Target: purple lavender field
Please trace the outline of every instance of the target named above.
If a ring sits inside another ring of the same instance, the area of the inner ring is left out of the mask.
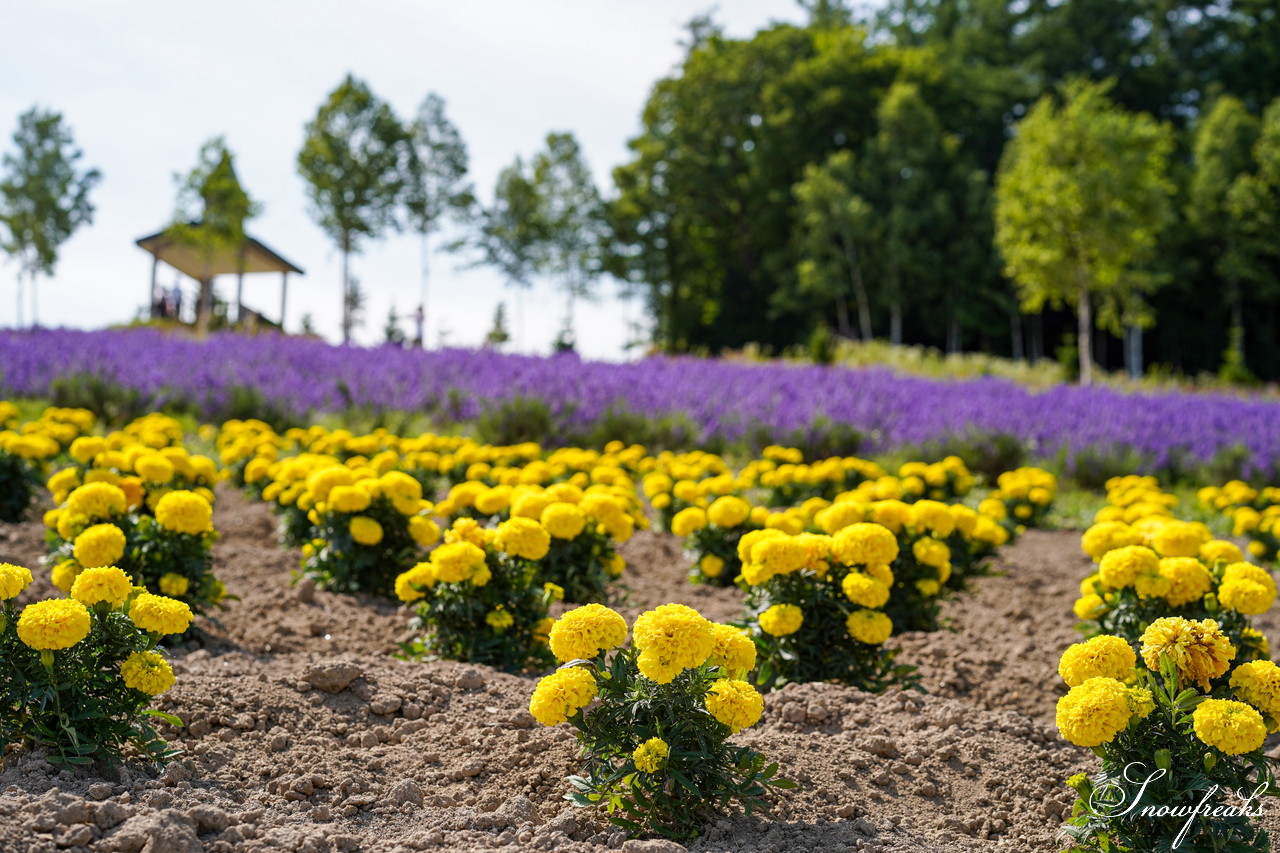
[[[1110,389],[1061,386],[1039,393],[1003,380],[940,381],[895,375],[887,371],[773,364],[742,364],[690,358],[652,358],[632,364],[588,363],[571,356],[544,358],[460,350],[425,352],[392,348],[335,347],[312,339],[216,334],[204,342],[144,329],[99,331],[44,330],[0,333],[0,396],[47,396],[58,377],[91,375],[135,391],[151,406],[180,400],[210,418],[223,411],[237,390],[254,389],[273,410],[302,418],[351,409],[428,412],[443,422],[471,421],[514,397],[544,400],[557,426],[569,433],[595,424],[609,411],[622,411],[681,423],[690,444],[724,444],[767,435],[783,440],[834,430],[854,430],[864,438],[859,452],[872,453],[959,436],[1006,434],[1024,443],[1034,458],[1062,457],[1068,464],[1084,455],[1131,453],[1155,468],[1211,461],[1230,451],[1245,473],[1272,472],[1280,458],[1280,402],[1209,394],[1126,394]]]

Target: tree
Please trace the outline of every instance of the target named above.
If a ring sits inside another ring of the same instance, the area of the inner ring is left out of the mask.
[[[359,251],[365,239],[378,239],[390,229],[399,230],[398,207],[409,197],[414,161],[409,132],[400,122],[389,105],[375,96],[366,84],[349,74],[320,107],[314,120],[306,125],[305,139],[297,159],[298,172],[306,182],[312,217],[342,252],[343,342],[350,342],[353,320],[349,309],[351,282],[349,260],[351,253]]]
[[[384,334],[384,343],[396,346],[403,346],[405,342],[405,334],[400,328],[399,323],[400,319],[394,304],[390,308],[386,323],[383,330]]]
[[[1243,255],[1243,232],[1249,226],[1233,215],[1227,204],[1230,192],[1237,179],[1253,170],[1254,164],[1252,149],[1259,136],[1260,128],[1257,118],[1251,115],[1238,99],[1227,96],[1219,99],[1196,129],[1193,146],[1194,168],[1188,193],[1187,218],[1200,241],[1201,252],[1212,260],[1213,270],[1227,285],[1226,299],[1231,307],[1230,335],[1235,356],[1243,362],[1244,350],[1243,283],[1252,277],[1251,266]]]
[[[538,250],[542,239],[538,218],[539,202],[532,173],[518,155],[514,162],[499,173],[492,203],[481,206],[472,227],[466,236],[452,244],[451,249],[471,249],[475,255],[469,266],[489,266],[497,269],[504,279],[505,286],[516,288],[518,292],[531,288],[539,261]],[[521,300],[517,297],[517,336],[520,331]]]
[[[1061,107],[1048,95],[1041,98],[1018,127],[1002,158],[996,185],[996,242],[1026,310],[1041,311],[1047,304],[1076,306],[1081,384],[1091,383],[1093,306],[1098,298],[1129,309],[1157,280],[1138,273],[1153,256],[1158,235],[1170,218],[1172,187],[1167,177],[1167,160],[1173,146],[1171,131],[1147,115],[1126,113],[1108,100],[1107,86],[1075,81],[1064,87]],[[1119,312],[1103,320],[1119,334]]]
[[[537,197],[536,220],[532,230],[538,235],[535,251],[538,270],[557,279],[566,296],[566,316],[561,336],[571,350],[574,336],[574,310],[576,297],[589,296],[601,270],[601,249],[604,238],[604,216],[601,198],[575,137],[568,133],[550,133],[546,139],[546,147],[533,159],[533,189]]]
[[[810,164],[805,167],[804,179],[795,185],[793,192],[798,206],[797,230],[801,259],[796,271],[800,291],[816,294],[835,303],[838,334],[847,337],[852,334],[846,292],[851,289],[857,306],[860,338],[867,342],[873,337],[870,302],[862,271],[861,250],[876,240],[875,219],[870,204],[856,192],[857,177],[854,154],[849,151],[838,151],[822,164]]]
[[[903,303],[922,303],[929,283],[941,280],[945,276],[940,233],[947,226],[949,202],[942,182],[958,144],[958,139],[944,133],[935,112],[927,105],[915,83],[895,82],[877,108],[878,131],[867,147],[868,194],[884,224],[881,265],[884,293],[890,309],[890,342],[902,344]]]
[[[485,345],[496,349],[509,341],[511,337],[507,328],[506,311],[506,306],[504,302],[500,302],[496,307],[493,317],[491,329],[485,336]]]
[[[21,327],[23,312],[22,275],[26,276],[31,286],[32,322],[38,324],[37,275],[53,276],[61,246],[83,224],[91,224],[95,210],[89,198],[90,191],[101,181],[101,174],[95,167],[81,171],[77,165],[83,154],[75,145],[70,127],[65,124],[60,113],[32,108],[19,117],[18,127],[13,136],[16,152],[7,152],[0,161],[4,171],[0,178],[0,220],[7,233],[0,246],[19,263],[17,303],[17,325]]]
[[[179,191],[174,219],[165,232],[169,237],[182,244],[195,248],[204,257],[206,270],[199,283],[200,289],[197,305],[197,327],[202,334],[208,330],[213,298],[210,268],[215,256],[224,252],[241,252],[246,239],[245,222],[261,213],[261,205],[253,200],[242,187],[234,168],[234,157],[220,136],[206,142],[201,148],[197,164],[187,176],[175,175]],[[237,293],[237,309],[242,311],[242,295]]]
[[[1256,167],[1250,172],[1237,175],[1227,191],[1224,206],[1229,219],[1232,239],[1230,250],[1224,257],[1226,274],[1235,281],[1250,284],[1256,296],[1274,299],[1280,288],[1280,97],[1271,102],[1263,114],[1258,135],[1251,152]],[[1232,333],[1243,338],[1243,311],[1239,321]]]
[[[424,100],[410,129],[411,147],[410,175],[405,203],[410,227],[420,235],[422,291],[420,303],[425,311],[429,273],[429,239],[447,216],[465,217],[475,202],[472,186],[464,181],[468,170],[468,154],[459,132],[445,114],[445,101],[438,95],[430,92]]]

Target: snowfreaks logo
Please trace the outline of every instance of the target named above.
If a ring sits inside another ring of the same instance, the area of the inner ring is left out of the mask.
[[[1253,792],[1235,791],[1236,802],[1230,804],[1212,803],[1222,789],[1216,784],[1205,790],[1198,803],[1178,805],[1168,804],[1140,806],[1148,787],[1168,774],[1168,769],[1158,768],[1148,771],[1147,765],[1135,761],[1125,767],[1123,775],[1126,782],[1140,786],[1131,798],[1126,796],[1126,786],[1113,782],[1096,787],[1089,797],[1088,808],[1093,815],[1105,819],[1140,819],[1185,818],[1185,822],[1173,842],[1172,849],[1177,849],[1185,839],[1194,821],[1199,815],[1210,819],[1244,816],[1253,818],[1262,816],[1263,809],[1259,799],[1267,794],[1267,784],[1261,784]]]

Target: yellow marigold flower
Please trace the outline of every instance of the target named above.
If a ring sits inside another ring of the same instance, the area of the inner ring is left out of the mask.
[[[149,593],[140,593],[130,604],[128,614],[136,626],[145,631],[163,635],[182,634],[189,628],[193,617],[189,606],[183,602],[170,598]]]
[[[1108,635],[1099,635],[1085,642],[1072,645],[1063,653],[1057,670],[1069,687],[1076,687],[1092,677],[1103,677],[1126,681],[1136,665],[1136,655],[1129,643],[1120,637]]]
[[[814,518],[815,523],[824,532],[831,535],[852,524],[864,522],[867,516],[867,507],[860,503],[852,501],[839,501],[817,512]]]
[[[421,562],[396,577],[394,587],[397,598],[405,602],[412,602],[422,598],[426,595],[420,588],[431,589],[434,585],[436,580],[432,564],[427,562]]]
[[[870,520],[887,528],[896,536],[912,519],[912,506],[896,499],[874,501],[869,508]]]
[[[562,662],[578,659],[592,659],[622,644],[627,637],[627,625],[622,616],[609,608],[595,602],[568,611],[556,620],[549,634],[549,643],[553,654]]]
[[[1062,737],[1077,746],[1092,747],[1111,742],[1119,732],[1126,728],[1134,715],[1129,688],[1115,678],[1093,677],[1075,686],[1057,702],[1055,720]]]
[[[924,565],[940,569],[945,565],[949,566],[951,553],[949,548],[943,543],[931,537],[923,537],[914,542],[912,546],[913,555],[917,561]]]
[[[668,745],[662,740],[655,737],[647,740],[638,746],[634,751],[632,755],[634,765],[639,772],[652,773],[659,771],[664,765],[669,753]]]
[[[1242,702],[1218,699],[1206,699],[1196,706],[1192,715],[1195,734],[1201,741],[1229,755],[1237,755],[1258,751],[1266,738],[1267,729],[1261,716],[1256,709]]]
[[[751,561],[751,548],[766,539],[782,539],[786,534],[772,528],[764,528],[759,530],[748,530],[737,542],[737,558],[742,561],[742,566]]]
[[[1218,589],[1218,600],[1222,607],[1248,615],[1256,615],[1266,612],[1274,602],[1276,595],[1261,584],[1248,579],[1242,578],[1223,582]]]
[[[1241,632],[1243,636],[1250,638],[1255,642],[1253,644],[1261,656],[1265,657],[1269,656],[1269,642],[1266,636],[1259,630],[1252,628],[1244,628]]]
[[[1169,589],[1163,596],[1171,606],[1179,607],[1201,598],[1211,590],[1214,578],[1199,560],[1191,557],[1162,558],[1159,562],[1159,573],[1169,581]]]
[[[1265,569],[1246,562],[1237,562],[1229,565],[1224,569],[1218,595],[1220,603],[1225,607],[1236,610],[1247,615],[1257,615],[1269,609],[1274,602],[1277,593],[1275,581]]]
[[[32,582],[32,575],[29,569],[9,563],[0,563],[0,599],[7,600],[14,599],[26,589]]]
[[[541,514],[541,523],[552,537],[563,540],[572,540],[581,534],[586,525],[587,519],[586,514],[577,506],[571,503],[557,502],[548,505]]]
[[[759,571],[770,577],[792,573],[804,567],[808,561],[808,553],[803,544],[794,537],[785,535],[760,540],[751,547],[749,563],[756,565]]]
[[[758,722],[763,712],[764,703],[762,697],[752,685],[744,681],[727,679],[717,679],[708,690],[705,699],[705,705],[709,713],[735,733],[744,728],[749,728]]]
[[[554,600],[564,600],[565,591],[562,586],[549,582],[544,582],[543,587],[545,592],[549,593]]]
[[[190,580],[186,577],[176,573],[171,572],[163,574],[158,584],[161,593],[166,596],[175,598],[180,597],[186,594],[190,586]]]
[[[1087,529],[1082,538],[1082,550],[1097,563],[1108,552],[1116,548],[1137,545],[1141,542],[1141,536],[1126,524],[1120,521],[1102,521]]]
[[[914,582],[915,588],[923,595],[931,597],[936,596],[941,592],[941,585],[937,580],[931,579],[920,579]]]
[[[99,602],[106,602],[113,608],[118,607],[132,592],[133,585],[131,579],[119,568],[113,566],[85,568],[76,578],[71,589],[71,597],[85,605],[91,606]]]
[[[863,522],[854,524],[844,528],[832,537],[831,547],[832,557],[836,562],[846,565],[882,565],[892,563],[898,556],[899,548],[896,536],[881,524]]]
[[[1205,527],[1190,522],[1170,521],[1161,527],[1151,538],[1151,546],[1163,557],[1199,557],[1201,546],[1211,539]]]
[[[751,513],[752,508],[746,501],[738,497],[730,495],[718,497],[707,510],[707,518],[710,523],[723,528],[735,528],[747,520]]]
[[[333,487],[328,496],[327,502],[330,508],[337,511],[347,513],[356,513],[364,511],[370,505],[372,498],[368,491],[355,485],[349,486],[341,485]]]
[[[1105,602],[1103,598],[1097,594],[1089,593],[1077,600],[1073,606],[1073,611],[1077,617],[1082,620],[1088,620],[1094,618],[1100,608],[1105,607]]]
[[[126,687],[138,690],[152,696],[159,695],[172,687],[176,680],[170,664],[158,653],[152,651],[132,652],[121,664],[121,674]]]
[[[69,452],[73,459],[82,464],[88,465],[101,453],[107,450],[107,443],[103,438],[96,436],[83,436],[75,439],[69,447]]]
[[[148,453],[138,457],[134,462],[133,469],[143,480],[151,483],[164,484],[168,483],[173,479],[175,471],[173,464],[159,453]]]
[[[484,550],[469,542],[457,541],[442,545],[431,552],[430,559],[436,580],[454,583],[466,581],[486,564],[486,554]]]
[[[1087,595],[1096,593],[1097,591],[1095,584],[1100,582],[1100,575],[1094,573],[1085,578],[1080,585],[1080,591],[1081,595]]]
[[[549,634],[551,629],[554,625],[555,620],[550,617],[544,617],[536,623],[533,633],[533,640],[542,645],[549,645]]]
[[[62,592],[69,594],[76,578],[82,569],[74,560],[64,560],[56,565],[51,571],[51,583]]]
[[[890,594],[889,587],[876,578],[855,572],[850,572],[844,579],[842,583],[842,589],[847,598],[855,604],[868,608],[881,608],[888,601]]]
[[[19,639],[30,648],[42,651],[48,651],[69,648],[84,639],[90,631],[91,623],[89,611],[81,602],[75,600],[51,599],[28,604],[19,615],[16,629]]]
[[[706,577],[713,578],[719,577],[723,573],[725,562],[723,559],[713,554],[706,554],[699,560],[699,568]]]
[[[479,493],[475,496],[474,506],[477,511],[484,515],[495,515],[509,508],[511,504],[512,487],[505,485],[501,485]]]
[[[978,509],[979,513],[997,521],[1001,521],[1007,518],[1007,507],[1003,501],[994,497],[983,499],[979,504]]]
[[[713,624],[714,647],[707,660],[714,665],[722,666],[732,674],[742,673],[754,669],[757,653],[755,645],[747,634],[732,625]]]
[[[1103,555],[1099,565],[1099,574],[1104,584],[1116,589],[1133,586],[1140,575],[1159,576],[1159,557],[1152,549],[1142,546],[1125,546],[1111,549]]]
[[[88,527],[74,539],[74,557],[81,567],[87,568],[107,566],[117,563],[123,557],[126,545],[126,537],[121,529],[112,524],[106,523]]]
[[[514,625],[514,619],[512,615],[500,605],[486,614],[485,619],[486,623],[497,632],[501,632]]]
[[[626,564],[625,558],[620,554],[614,553],[605,564],[606,570],[610,577],[617,578],[621,576],[625,570]]]
[[[850,636],[857,641],[871,645],[878,645],[883,643],[890,637],[893,627],[892,620],[885,614],[876,610],[861,609],[853,612],[846,618],[846,627]]]
[[[596,680],[589,670],[578,667],[568,667],[560,669],[539,681],[530,700],[529,711],[539,723],[545,726],[553,726],[562,723],[588,705],[598,692]]]
[[[1199,556],[1204,563],[1211,566],[1219,560],[1228,563],[1245,562],[1245,556],[1239,547],[1233,543],[1225,540],[1213,540],[1201,546]]]
[[[1180,617],[1163,617],[1152,623],[1141,636],[1143,661],[1154,672],[1159,672],[1161,655],[1167,655],[1183,680],[1199,684],[1207,692],[1209,681],[1225,673],[1236,654],[1236,650],[1222,633],[1216,620],[1206,619],[1198,622]]]
[[[441,533],[437,524],[429,518],[414,515],[408,519],[408,531],[410,535],[417,544],[425,548],[434,545],[440,538]]]
[[[791,604],[774,604],[760,614],[758,620],[762,631],[773,636],[784,636],[794,633],[799,630],[803,622],[803,611],[799,606]]]
[[[1127,697],[1132,715],[1138,719],[1144,719],[1155,709],[1155,703],[1151,691],[1144,688],[1128,687],[1127,692]]]
[[[1232,673],[1230,684],[1237,698],[1253,706],[1266,715],[1271,720],[1270,731],[1280,730],[1280,669],[1274,662],[1267,660],[1258,660],[1241,664]]]
[[[381,524],[374,519],[366,516],[355,516],[349,520],[348,528],[352,539],[359,544],[369,546],[375,546],[383,540],[384,532]]]
[[[637,664],[643,675],[660,684],[668,683],[684,669],[701,665],[713,650],[715,639],[711,623],[693,609],[681,604],[665,604],[639,615],[633,626],[633,645],[639,653]]]
[[[546,556],[550,546],[551,537],[548,531],[536,519],[521,517],[513,517],[499,524],[494,537],[494,543],[497,548],[512,556],[533,560],[539,560]]]
[[[155,506],[156,521],[163,527],[174,532],[192,535],[201,535],[212,529],[212,507],[207,500],[193,492],[178,490],[164,495]]]
[[[911,524],[918,531],[928,531],[940,538],[945,538],[951,535],[955,528],[955,520],[950,508],[947,504],[931,500],[921,500],[911,505]]]

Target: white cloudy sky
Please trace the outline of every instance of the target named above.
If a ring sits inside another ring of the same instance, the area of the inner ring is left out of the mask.
[[[6,0],[3,21],[8,37],[0,61],[0,144],[7,148],[19,114],[35,103],[64,112],[89,163],[102,169],[95,221],[65,245],[55,279],[40,282],[41,324],[91,327],[130,319],[144,302],[152,260],[133,241],[160,228],[174,212],[174,173],[191,169],[202,141],[221,133],[235,152],[241,180],[266,209],[249,230],[308,273],[291,281],[287,325],[296,331],[304,312],[313,315],[318,331],[336,340],[340,315],[340,256],[306,214],[305,187],[293,168],[306,123],[324,97],[350,70],[406,117],[429,90],[440,93],[471,150],[473,179],[482,198],[490,198],[497,172],[519,155],[533,154],[551,129],[575,132],[602,187],[608,189],[610,169],[627,158],[626,141],[638,131],[640,112],[653,83],[678,63],[685,22],[712,6],[712,0],[383,0],[363,4],[325,0],[225,0],[197,3]],[[514,313],[517,298],[490,269],[461,270],[454,255],[434,255],[428,302],[428,341],[472,346],[480,341],[500,300]],[[406,315],[420,299],[419,248],[416,237],[405,235],[370,244],[352,267],[369,296],[368,320],[358,339],[376,342],[392,305]],[[626,319],[640,320],[641,307],[616,301],[614,283],[605,281],[600,302],[578,307],[579,350],[593,357],[620,358]],[[563,316],[562,300],[548,282],[522,298],[521,349],[546,352]],[[715,16],[732,35],[746,35],[773,20],[800,20],[802,12],[793,0],[722,0]],[[278,275],[247,278],[245,302],[269,316],[279,313]],[[15,323],[17,268],[0,264],[0,326]],[[221,283],[223,295],[235,295],[233,278]],[[175,274],[165,269],[160,282],[171,285]]]

